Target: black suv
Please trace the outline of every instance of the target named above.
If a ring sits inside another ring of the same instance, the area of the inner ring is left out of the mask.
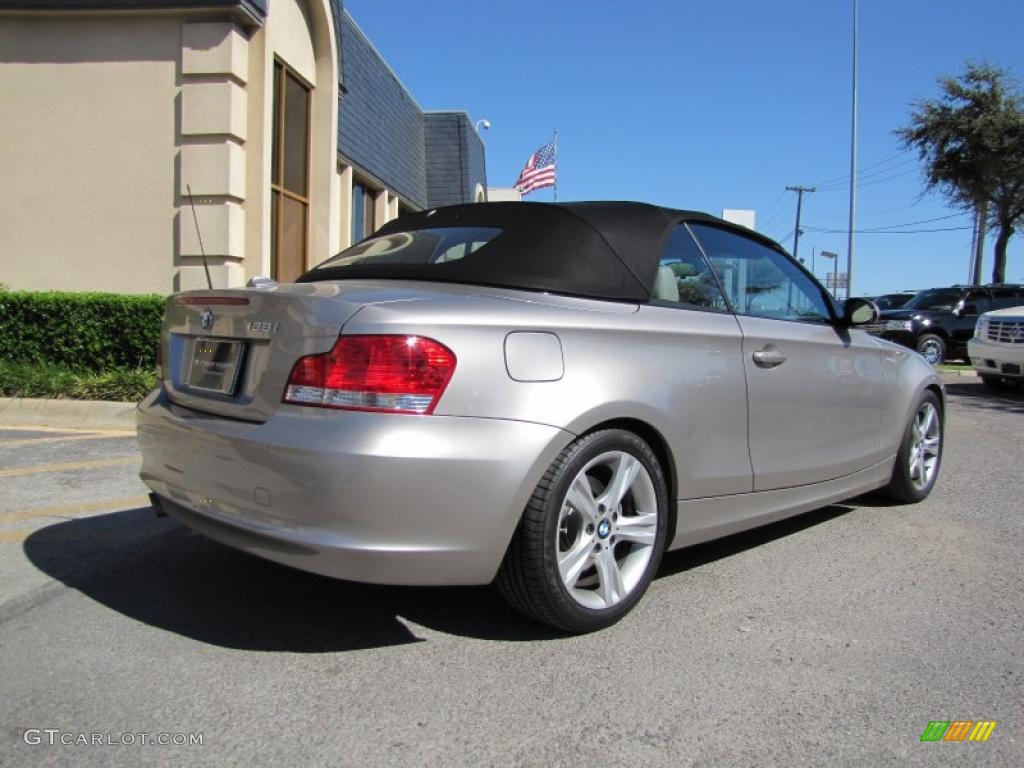
[[[880,311],[878,322],[863,327],[870,333],[914,349],[934,365],[948,358],[967,359],[967,342],[972,336],[978,316],[987,311],[1024,304],[1024,285],[991,284],[982,286],[957,286],[924,290],[898,309]]]

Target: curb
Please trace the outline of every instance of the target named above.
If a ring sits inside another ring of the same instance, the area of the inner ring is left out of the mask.
[[[971,369],[972,370],[944,371],[939,371],[939,373],[943,378],[949,377],[955,379],[960,377],[977,378],[978,374],[975,370]]]
[[[0,426],[37,426],[126,431],[136,431],[135,417],[136,403],[60,399],[10,398],[0,398]]]

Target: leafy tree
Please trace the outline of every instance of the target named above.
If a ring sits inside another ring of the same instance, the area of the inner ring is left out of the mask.
[[[919,101],[914,104],[910,125],[896,131],[906,149],[916,149],[925,166],[925,182],[928,189],[938,189],[956,206],[970,210],[988,205],[987,228],[998,230],[993,271],[993,282],[1005,282],[1007,244],[1017,228],[1024,223],[1024,97],[1015,88],[1006,71],[988,64],[968,62],[964,73],[956,77],[944,77],[939,80],[940,98]]]

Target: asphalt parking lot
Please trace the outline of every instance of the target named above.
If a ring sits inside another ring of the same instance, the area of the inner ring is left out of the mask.
[[[950,406],[943,472],[932,498],[917,506],[892,508],[868,496],[726,540],[667,555],[659,576],[637,610],[614,628],[584,637],[562,637],[517,617],[490,588],[397,589],[336,582],[258,560],[197,537],[148,508],[132,433],[0,427],[0,762],[19,765],[314,764],[339,766],[502,765],[1020,765],[1024,735],[1021,663],[1024,646],[1024,535],[1021,530],[1024,396],[992,397],[975,378],[949,384]],[[920,742],[921,733],[934,720],[994,720],[998,723],[987,743]],[[150,744],[160,734],[201,734],[202,745]],[[59,744],[97,735],[134,744]]]

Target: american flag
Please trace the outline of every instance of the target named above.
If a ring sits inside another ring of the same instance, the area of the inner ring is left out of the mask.
[[[552,141],[534,152],[530,157],[514,185],[520,192],[524,196],[537,189],[554,186],[556,182],[556,143]]]

